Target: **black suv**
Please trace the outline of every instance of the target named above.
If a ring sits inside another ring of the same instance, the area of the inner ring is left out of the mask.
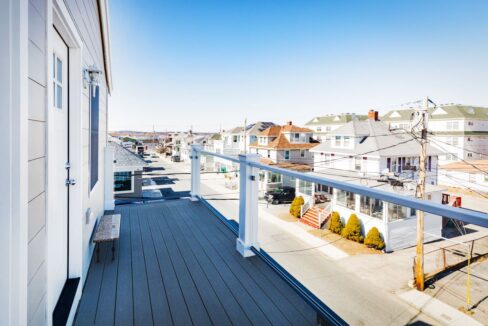
[[[264,198],[267,202],[271,203],[276,205],[282,203],[291,203],[295,197],[295,188],[286,186],[274,189],[265,193]]]

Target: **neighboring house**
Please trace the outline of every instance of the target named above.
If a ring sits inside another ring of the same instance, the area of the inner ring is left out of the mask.
[[[347,113],[338,114],[337,115],[331,114],[329,115],[316,117],[311,120],[304,125],[312,130],[313,130],[313,137],[319,141],[322,142],[326,141],[330,135],[331,132],[349,122],[356,120],[361,121],[366,119],[368,117],[365,115],[359,115]]]
[[[488,108],[459,105],[449,104],[451,105],[443,105],[429,109],[428,131],[433,134],[428,136],[431,140],[431,144],[446,152],[439,156],[439,164],[445,164],[462,160],[471,160],[488,159]],[[397,128],[410,129],[410,119],[414,110],[413,108],[391,110],[380,119],[390,124],[391,128]]]
[[[107,175],[113,165],[107,145],[107,102],[112,88],[107,0],[74,1],[70,0],[45,0],[33,1],[2,1],[0,13],[0,41],[2,48],[0,55],[0,136],[6,146],[0,165],[3,172],[0,183],[0,248],[2,260],[0,267],[0,325],[32,325],[71,324],[86,278],[94,247],[91,238],[95,225],[106,209],[113,209],[113,186],[111,174]]]
[[[142,198],[142,182],[143,168],[148,164],[139,156],[118,144],[109,141],[109,146],[113,147],[114,155],[114,194],[116,199],[137,198]]]
[[[330,140],[313,148],[314,158],[314,174],[336,180],[360,184],[405,196],[415,196],[416,182],[418,178],[420,145],[410,134],[397,130],[390,130],[387,124],[378,120],[377,112],[371,110],[367,121],[352,121],[332,132]],[[387,250],[395,250],[407,247],[415,244],[415,231],[416,221],[415,210],[336,189],[323,185],[312,185],[301,182],[298,191],[312,207],[316,191],[325,194],[331,201],[327,211],[338,211],[345,223],[351,214],[355,213],[361,221],[364,235],[374,226],[384,235]],[[428,145],[427,150],[427,160],[426,199],[441,203],[443,188],[437,186],[437,157],[440,151]],[[426,214],[425,230],[430,233],[428,238],[432,240],[441,235],[442,225],[442,218]]]
[[[370,118],[363,121],[352,121],[337,129],[331,133],[330,140],[313,148],[314,158],[314,167],[315,171],[327,169],[353,171],[363,175],[375,176],[386,175],[403,179],[418,179],[420,144],[409,134],[401,130],[391,130],[388,124],[378,120],[377,111],[370,111]],[[438,156],[443,152],[428,144],[426,161],[427,173],[426,183],[437,185]]]
[[[469,190],[470,189],[476,192],[488,193],[488,160],[472,160],[474,161],[460,162],[455,162],[444,165],[442,167],[439,174],[439,184],[451,187],[455,187]]]
[[[281,126],[274,125],[257,134],[257,140],[250,144],[249,149],[249,153],[257,153],[261,158],[261,162],[267,164],[303,172],[312,170],[313,156],[310,150],[318,145],[318,141],[314,140],[312,136],[313,132],[311,129],[296,126],[289,122],[285,125]],[[265,191],[278,186],[295,186],[295,179],[289,177],[267,172],[260,176],[260,189]]]

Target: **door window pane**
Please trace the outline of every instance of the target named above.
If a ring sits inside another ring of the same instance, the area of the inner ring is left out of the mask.
[[[61,109],[62,107],[62,87],[60,85],[56,85],[56,107]]]
[[[60,83],[62,83],[62,61],[58,58],[56,58],[57,74],[57,81]]]

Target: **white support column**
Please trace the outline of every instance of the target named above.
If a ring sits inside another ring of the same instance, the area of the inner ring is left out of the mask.
[[[244,257],[249,257],[254,255],[254,254],[250,247],[258,247],[258,187],[259,173],[258,169],[250,167],[247,163],[250,162],[259,162],[259,156],[256,154],[239,154],[240,166],[240,191],[239,195],[240,199],[239,206],[239,238],[237,239],[236,246],[237,251]]]
[[[201,178],[200,171],[201,165],[200,152],[202,148],[201,145],[196,144],[192,145],[191,154],[190,159],[191,157],[191,201],[198,201],[200,194],[200,188]]]
[[[105,194],[104,203],[105,201],[104,208],[106,210],[114,210],[115,205],[114,204],[114,150],[112,146],[106,146],[105,151],[105,174],[104,172],[105,180],[105,185],[104,190]]]

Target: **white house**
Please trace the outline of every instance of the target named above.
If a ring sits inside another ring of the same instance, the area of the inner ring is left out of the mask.
[[[112,88],[111,74],[108,5],[106,0],[75,1],[71,0],[6,0],[0,6],[0,107],[0,134],[5,146],[0,165],[3,172],[0,178],[0,275],[0,325],[24,325],[69,324],[72,320],[85,282],[94,247],[90,238],[98,219],[106,210],[113,208],[113,179],[111,175],[112,164],[111,151],[107,149],[107,100]]]
[[[313,132],[313,137],[319,141],[322,142],[326,141],[330,135],[331,132],[349,122],[354,120],[361,121],[366,119],[368,117],[365,115],[359,115],[348,113],[344,113],[342,114],[330,114],[325,116],[321,116],[315,117],[304,125],[314,131]]]
[[[257,153],[261,158],[261,162],[267,164],[303,172],[312,171],[313,156],[310,150],[320,143],[312,138],[313,130],[293,125],[291,121],[285,125],[281,126],[274,125],[257,134],[257,140],[250,144],[249,149],[250,153]],[[260,189],[266,191],[277,186],[295,186],[295,179],[270,172],[266,172],[261,175],[260,180]]]
[[[488,160],[471,160],[473,161],[461,162],[455,162],[444,165],[442,167],[439,174],[439,184],[447,186],[468,189],[486,194],[488,194]]]
[[[363,121],[352,121],[333,131],[330,140],[313,148],[314,158],[314,173],[328,178],[360,184],[386,191],[398,193],[399,196],[415,196],[416,182],[418,178],[420,145],[410,134],[397,130],[390,130],[388,124],[378,120],[377,112],[371,111],[367,120]],[[299,189],[299,193],[313,206],[314,192],[323,192],[331,201],[328,210],[339,212],[345,224],[351,214],[354,213],[361,219],[364,235],[374,226],[377,227],[384,237],[387,250],[394,250],[407,247],[415,243],[415,225],[416,221],[415,210],[336,189],[332,189],[324,185],[315,185],[312,189],[312,193]],[[426,194],[427,199],[441,203],[443,187],[437,187],[437,157],[440,151],[428,145],[426,166],[427,170],[427,180]],[[430,235],[426,238],[431,239],[441,235],[442,225],[442,218],[426,214],[425,223],[426,230]]]
[[[439,156],[439,164],[442,165],[462,160],[473,160],[488,159],[488,108],[449,104],[429,109],[428,128],[432,134],[428,136],[432,140],[432,144],[445,152]],[[391,128],[399,128],[410,129],[410,118],[414,109],[397,109],[389,111],[380,119],[390,124]]]

